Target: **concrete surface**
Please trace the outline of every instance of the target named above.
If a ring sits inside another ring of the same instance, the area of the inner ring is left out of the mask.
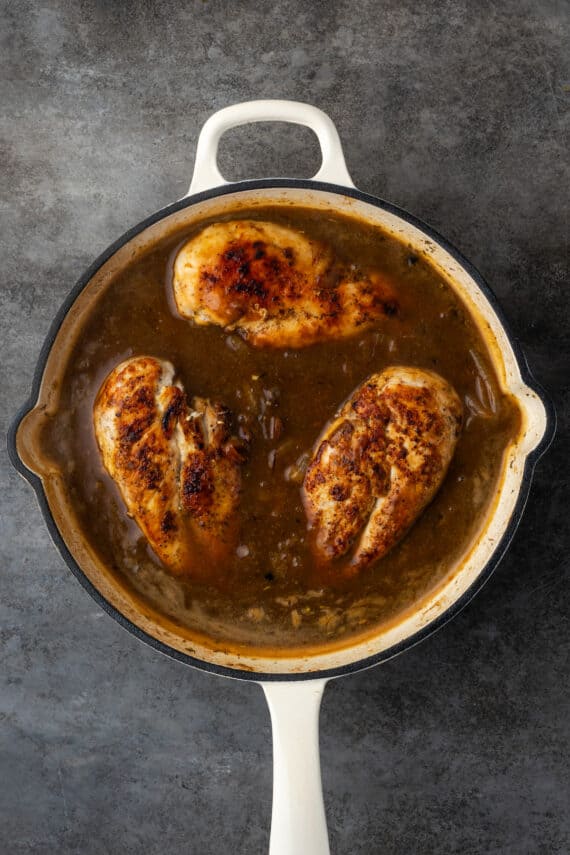
[[[568,106],[570,98],[569,5],[565,2],[373,2],[144,2],[2,1],[3,180],[1,308],[1,417],[4,428],[28,393],[33,368],[52,315],[84,267],[128,226],[184,193],[188,184],[199,127],[216,108],[253,97],[283,97],[312,101],[333,116],[345,145],[348,164],[358,186],[410,209],[444,233],[478,266],[495,290],[538,378],[553,394],[561,420],[557,444],[540,464],[522,527],[495,577],[458,619],[426,643],[386,665],[328,686],[321,717],[324,784],[333,853],[483,853],[555,855],[570,852],[568,738],[568,413]],[[52,547],[31,490],[12,470],[2,452],[0,852],[12,855],[35,853],[263,853],[267,850],[271,801],[271,756],[268,714],[259,688],[196,673],[145,648],[94,606]],[[276,173],[309,176],[318,163],[317,147],[308,130],[264,128],[236,130],[222,143],[221,164],[230,179]]]

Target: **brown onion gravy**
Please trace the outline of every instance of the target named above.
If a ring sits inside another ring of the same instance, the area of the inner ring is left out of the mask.
[[[84,536],[101,561],[111,568],[121,583],[137,592],[150,606],[189,631],[212,638],[217,646],[285,647],[324,646],[368,632],[412,606],[440,583],[476,536],[495,493],[505,450],[520,428],[520,413],[514,401],[502,392],[487,347],[466,307],[428,261],[376,227],[348,217],[303,208],[275,207],[239,211],[239,218],[265,219],[304,231],[310,236],[329,242],[340,258],[359,267],[374,267],[389,274],[397,289],[401,307],[398,317],[383,319],[376,328],[342,341],[319,344],[298,350],[255,349],[238,336],[216,327],[198,327],[178,317],[171,294],[172,262],[179,246],[212,219],[175,233],[140,256],[110,282],[91,309],[63,370],[59,408],[44,430],[43,448],[60,466]],[[102,466],[92,424],[93,401],[106,374],[124,358],[142,353],[171,360],[188,393],[220,400],[232,409],[236,428],[251,435],[251,454],[243,470],[240,542],[235,554],[224,566],[212,566],[209,583],[173,578],[161,565],[135,523],[130,520],[115,485]],[[339,578],[333,565],[325,572],[312,562],[300,492],[304,463],[324,425],[347,396],[370,374],[396,364],[431,368],[448,380],[463,400],[466,416],[463,432],[443,487],[403,540],[383,559],[354,578]]]

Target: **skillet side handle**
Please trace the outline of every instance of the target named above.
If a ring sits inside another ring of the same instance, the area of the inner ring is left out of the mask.
[[[308,680],[300,682],[288,682],[262,683],[272,719],[274,765],[272,818],[269,855],[330,855],[328,836],[321,781],[319,749],[319,712],[323,692],[326,684],[326,680]]]
[[[341,142],[336,127],[328,115],[314,106],[300,102],[281,100],[259,100],[232,105],[213,114],[204,124],[198,140],[193,178],[187,195],[228,184],[217,167],[217,151],[220,138],[229,129],[250,123],[276,121],[293,123],[309,127],[318,137],[322,155],[321,167],[312,179],[351,187],[355,187],[346,166]]]

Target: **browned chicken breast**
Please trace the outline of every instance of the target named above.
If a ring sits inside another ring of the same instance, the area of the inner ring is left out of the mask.
[[[314,538],[314,550],[320,561],[329,561],[344,555],[354,546],[348,567],[355,570],[381,558],[399,541],[440,487],[455,449],[462,422],[462,405],[453,388],[435,373],[414,368],[393,367],[371,377],[357,388],[319,438],[303,483],[303,499]]]
[[[190,406],[180,383],[174,381],[174,368],[169,362],[142,355],[123,362],[110,373],[100,389],[94,408],[95,433],[105,467],[118,486],[129,513],[140,527],[156,554],[172,573],[198,575],[208,571],[208,565],[234,547],[237,535],[236,518],[240,489],[240,452],[230,435],[230,416],[226,407],[195,397]]]
[[[346,337],[375,323],[380,319],[398,313],[398,303],[388,279],[379,273],[343,269],[335,260],[329,248],[297,231],[271,223],[244,220],[211,224],[184,245],[175,259],[173,284],[175,301],[180,314],[200,325],[214,324],[237,331],[256,347],[298,348],[320,341]]]

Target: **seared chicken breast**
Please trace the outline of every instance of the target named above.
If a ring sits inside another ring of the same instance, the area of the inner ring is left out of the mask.
[[[175,302],[181,315],[201,325],[214,324],[237,331],[255,347],[298,348],[320,341],[344,338],[398,312],[398,304],[388,278],[379,273],[346,269],[338,264],[329,248],[297,231],[273,223],[242,220],[212,224],[186,243],[177,254],[174,265],[173,285]]]
[[[317,443],[306,473],[302,490],[304,503],[313,535],[313,547],[318,560],[326,562],[344,555],[354,546],[348,565],[353,571],[381,558],[400,540],[440,487],[455,449],[462,423],[462,405],[455,391],[444,379],[432,372],[414,368],[392,367],[373,375],[359,386],[324,430]]]
[[[236,519],[241,483],[240,471],[241,455],[230,434],[230,413],[223,405],[195,397],[190,405],[181,384],[174,380],[174,368],[169,362],[141,355],[123,362],[108,375],[99,392],[94,409],[94,427],[104,466],[117,485],[130,515],[135,519],[157,556],[172,573],[197,575],[208,570],[208,563],[234,548],[237,535]]]

